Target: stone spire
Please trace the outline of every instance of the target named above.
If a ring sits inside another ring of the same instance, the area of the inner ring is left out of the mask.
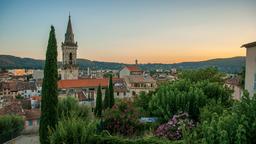
[[[65,40],[64,43],[69,44],[75,44],[73,30],[72,31],[71,17],[69,13],[69,18],[66,32],[65,36]]]

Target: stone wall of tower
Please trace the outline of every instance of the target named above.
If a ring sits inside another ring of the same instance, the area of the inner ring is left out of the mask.
[[[77,63],[76,65],[77,53],[77,46],[72,46],[62,45],[62,66],[61,75],[61,79],[65,80],[66,79],[78,79],[79,73],[79,69]],[[70,59],[70,55],[71,53],[72,57]]]
[[[63,46],[62,47],[62,61],[63,65],[76,65],[77,53],[77,47]],[[70,55],[71,55],[72,59],[70,59]]]
[[[66,69],[62,68],[61,73],[61,79],[63,80],[78,79],[79,72],[79,68],[77,67],[71,67]]]
[[[69,19],[67,29],[65,36],[65,39],[63,43],[62,44],[62,63],[61,74],[61,78],[62,80],[73,79],[78,79],[79,73],[79,68],[77,64],[76,65],[77,55],[77,42],[74,41],[74,35],[72,29],[71,19],[69,15]]]

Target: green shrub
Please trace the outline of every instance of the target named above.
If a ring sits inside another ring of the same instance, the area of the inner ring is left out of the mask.
[[[153,95],[152,99],[149,104],[151,110],[154,116],[156,116],[160,118],[165,122],[169,120],[173,115],[179,112],[188,112],[188,113],[192,119],[197,120],[198,120],[199,114],[199,109],[205,105],[206,103],[206,97],[204,94],[202,89],[198,87],[193,83],[188,80],[180,80],[170,84],[164,85],[159,88],[157,92]]]
[[[11,115],[3,115],[1,116],[0,117],[0,143],[2,143],[6,141],[10,140],[18,136],[23,129],[24,127],[24,121],[22,117],[21,116]]]
[[[248,93],[244,93],[246,94],[242,97],[241,102],[235,103],[230,109],[226,110],[224,108],[223,112],[218,113],[216,112],[212,113],[212,117],[208,116],[204,120],[202,123],[201,130],[202,134],[201,139],[202,137],[203,142],[208,143],[256,143],[255,136],[256,138],[256,96],[252,97],[254,98],[249,98]],[[205,116],[205,113],[201,113],[204,114]],[[212,110],[207,110],[210,111]]]
[[[222,102],[220,103],[226,106],[226,107],[230,107],[232,104],[231,98],[233,91],[231,89],[224,85],[216,82],[203,81],[196,83],[197,87],[198,87],[202,89],[204,93],[210,101],[211,99],[215,100],[215,103]]]
[[[105,112],[102,125],[103,129],[108,131],[112,134],[118,134],[126,136],[134,135],[139,133],[143,127],[141,123],[139,121],[139,114],[138,110],[134,107],[132,105],[131,101],[127,100],[124,100],[119,103],[115,105],[110,109],[107,109]]]
[[[150,110],[149,107],[149,102],[151,101],[152,97],[155,92],[148,92],[150,93],[141,92],[139,95],[134,98],[134,102],[133,105],[141,112],[141,116],[150,116],[152,115]]]
[[[210,67],[208,68],[204,68],[196,70],[184,70],[179,74],[179,78],[184,79],[191,80],[189,81],[196,82],[203,81],[207,80],[211,82],[213,82],[224,83],[224,79],[222,78],[226,75],[224,73],[220,73],[216,67]]]
[[[82,118],[87,119],[91,118],[91,113],[90,108],[84,105],[79,105],[78,101],[73,97],[68,96],[68,97],[61,99],[58,103],[57,110],[58,108],[58,115],[59,119],[67,118],[70,117],[71,113],[73,115],[77,115],[77,116]]]
[[[90,137],[96,133],[96,122],[92,122],[88,120],[84,120],[78,117],[74,116],[70,117],[69,118],[60,120],[57,125],[55,130],[51,131],[50,130],[50,135],[49,137],[50,143],[54,144],[59,143],[67,143],[65,144],[72,143],[87,143]]]

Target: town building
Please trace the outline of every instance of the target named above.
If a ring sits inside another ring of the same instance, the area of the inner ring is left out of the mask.
[[[134,75],[143,75],[143,71],[136,65],[128,65],[130,66],[125,66],[124,68],[120,70],[119,74],[120,78],[123,78],[127,76]]]
[[[250,43],[242,45],[242,47],[246,48],[246,62],[245,79],[245,89],[249,92],[250,96],[253,96],[256,90],[256,42],[251,42],[253,43]]]
[[[1,71],[0,74],[0,82],[5,81],[7,81],[11,79],[12,74],[6,71]]]
[[[144,92],[149,93],[147,92],[152,91],[157,87],[156,82],[149,74],[143,73],[145,72],[141,70],[138,65],[138,61],[136,60],[134,65],[125,66],[120,72],[119,74],[120,78],[123,78],[127,87],[127,90],[133,95],[131,96],[135,96],[142,92]]]
[[[22,106],[22,105],[21,101],[13,101],[4,107],[0,109],[0,115],[18,115],[23,117],[25,122],[24,123],[24,129],[23,133],[25,133],[38,132],[39,126],[39,124],[41,112],[39,109],[24,109]]]
[[[29,82],[13,80],[12,81],[2,82],[0,82],[0,96],[10,97],[11,98],[15,99],[16,96],[19,96],[25,98],[30,98],[32,96],[40,96],[41,94],[41,89],[38,89],[36,82]]]
[[[42,70],[33,70],[32,77],[34,80],[42,80],[44,76],[44,71]]]
[[[26,73],[25,69],[13,69],[8,71],[10,72],[15,76],[22,76],[26,75]]]
[[[124,76],[124,80],[127,86],[128,91],[131,92],[132,96],[135,96],[141,93],[141,92],[145,92],[148,93],[150,91],[154,91],[157,85],[156,86],[156,82],[151,76],[147,75],[130,75],[128,76]]]
[[[61,78],[62,80],[73,79],[78,79],[79,73],[79,68],[76,61],[77,61],[77,50],[78,46],[74,39],[74,34],[72,28],[71,20],[71,16],[69,14],[69,18],[66,32],[65,37],[65,39],[61,46],[62,48],[62,61]]]
[[[149,74],[145,74],[138,66],[138,60],[135,61],[135,65],[126,66],[118,72],[111,70],[93,70],[89,69],[85,70],[81,70],[79,74],[79,68],[77,64],[77,48],[78,46],[74,39],[74,35],[71,22],[71,18],[69,15],[69,18],[64,42],[62,44],[62,61],[61,76],[61,80],[58,81],[59,95],[60,98],[69,96],[73,96],[78,99],[80,103],[89,104],[93,106],[95,105],[96,94],[98,86],[101,85],[102,88],[103,98],[105,94],[105,90],[108,86],[108,78],[107,78],[109,74],[113,75],[120,78],[113,78],[114,96],[116,98],[130,98],[133,96],[137,95],[142,91],[146,92],[153,91],[156,87],[156,82]]]
[[[100,79],[88,79],[68,80],[62,80],[58,81],[59,95],[60,98],[70,96],[72,96],[78,99],[80,103],[91,105],[93,108],[95,105],[95,101],[96,99],[98,86],[101,85],[103,97],[104,99],[106,87],[107,89],[109,82],[110,81],[106,78],[102,78]],[[123,79],[117,78],[113,78],[114,97],[117,98],[129,98],[130,95],[128,91],[125,83]]]
[[[41,111],[38,109],[32,109],[28,110],[24,110],[24,115],[23,115],[25,120],[24,129],[23,133],[37,133],[39,129],[40,121]]]

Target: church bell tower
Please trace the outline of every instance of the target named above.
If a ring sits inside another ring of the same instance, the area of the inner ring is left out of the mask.
[[[77,55],[77,46],[78,48],[77,42],[75,42],[74,38],[74,34],[72,28],[71,20],[71,16],[69,14],[69,18],[67,28],[65,35],[65,39],[61,46],[62,48],[62,63],[61,74],[61,78],[62,80],[71,79],[78,79],[78,68],[79,70],[77,63],[76,65]]]

